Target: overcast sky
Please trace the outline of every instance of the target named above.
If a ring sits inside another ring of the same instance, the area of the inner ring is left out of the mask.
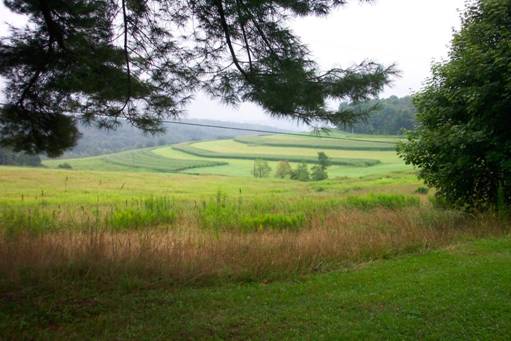
[[[404,96],[420,89],[423,82],[429,75],[431,63],[447,56],[448,48],[454,29],[458,29],[460,24],[459,11],[463,9],[465,0],[377,0],[372,4],[362,4],[355,2],[339,9],[325,17],[315,17],[299,18],[292,23],[292,28],[312,52],[315,59],[321,67],[327,69],[335,66],[346,67],[367,59],[373,60],[387,65],[396,63],[402,77],[396,79],[392,87],[386,88],[381,97],[393,95]],[[254,105],[247,104],[235,109],[228,108],[205,96],[200,96],[189,108],[189,117],[207,118],[213,116],[219,119],[230,120],[268,122],[268,117],[261,109]]]
[[[292,24],[292,28],[312,52],[315,59],[323,69],[334,67],[347,67],[367,59],[386,64],[396,63],[402,77],[395,80],[393,86],[386,89],[381,97],[393,95],[404,96],[420,89],[424,80],[428,77],[432,61],[446,57],[453,30],[460,28],[459,10],[463,9],[465,0],[377,0],[372,4],[361,4],[355,1],[347,6],[340,8],[326,17],[310,17],[296,19]],[[199,94],[194,102],[189,106],[187,118],[204,118],[248,122],[275,123],[280,126],[284,123],[271,120],[257,105],[245,104],[237,108],[227,107],[205,95]],[[0,18],[4,21],[8,20],[9,12],[0,4]]]

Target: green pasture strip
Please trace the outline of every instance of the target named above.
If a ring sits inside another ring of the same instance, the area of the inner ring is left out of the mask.
[[[204,160],[192,160],[172,159],[158,155],[149,150],[143,150],[139,151],[133,151],[132,153],[120,154],[115,154],[103,159],[107,162],[123,166],[146,169],[163,172],[175,172],[188,169],[226,165],[226,162],[220,162]]]
[[[279,147],[317,148],[322,149],[350,150],[371,151],[396,151],[396,144],[391,142],[381,142],[355,141],[355,139],[338,140],[309,136],[311,137],[304,136],[303,138],[295,136],[286,136],[286,138],[281,138],[281,136],[271,135],[265,136],[240,136],[233,139],[235,141],[241,143],[252,145],[261,145]]]
[[[181,144],[177,144],[172,146],[173,149],[193,155],[208,158],[218,158],[237,159],[248,160],[261,159],[269,161],[277,161],[286,160],[290,162],[318,163],[317,157],[307,156],[285,155],[257,154],[243,153],[226,153],[207,150],[195,147],[188,143]],[[379,164],[382,161],[373,159],[351,158],[330,158],[329,160],[331,165],[338,165],[358,167],[367,167]]]
[[[89,279],[61,281],[52,286],[36,282],[28,282],[19,287],[11,287],[0,279],[1,296],[0,305],[0,335],[7,339],[101,339],[152,340],[156,339],[219,340],[225,339],[254,340],[337,340],[418,340],[508,340],[511,332],[511,239],[507,237],[466,242],[452,245],[446,249],[376,261],[362,266],[331,273],[299,276],[287,281],[219,284],[215,286],[168,288],[164,280],[145,276],[127,277],[121,281],[106,283]]]
[[[67,163],[71,165],[73,169],[96,170],[111,170],[115,171],[120,170],[144,171],[159,172],[174,172],[203,167],[210,167],[226,165],[226,162],[203,160],[174,159],[166,157],[153,153],[153,148],[146,148],[137,150],[125,151],[117,153],[97,156],[84,158],[51,160],[45,160],[44,164],[50,167],[56,167],[60,164]]]

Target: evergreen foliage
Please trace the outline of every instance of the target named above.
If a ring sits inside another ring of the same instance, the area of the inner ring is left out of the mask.
[[[0,143],[31,153],[44,153],[56,157],[75,145],[80,135],[76,125],[79,120],[102,128],[116,128],[122,118],[146,132],[154,133],[162,131],[161,119],[179,116],[196,90],[201,89],[229,104],[249,101],[260,105],[273,116],[290,118],[307,123],[319,121],[336,124],[353,121],[361,115],[350,110],[332,111],[325,104],[327,99],[347,100],[357,103],[376,96],[396,73],[393,66],[385,66],[369,61],[343,69],[322,70],[312,61],[310,52],[288,27],[289,21],[298,16],[324,15],[348,2],[344,0],[289,0],[285,1],[223,0],[195,0],[189,1],[156,0],[3,0],[10,12],[27,17],[28,23],[24,28],[12,28],[8,36],[0,41],[0,75],[6,79],[5,96],[7,102],[0,112]]]

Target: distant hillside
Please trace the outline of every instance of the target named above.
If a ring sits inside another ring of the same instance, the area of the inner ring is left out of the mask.
[[[64,154],[61,158],[70,158],[99,155],[117,152],[130,149],[159,146],[197,140],[208,140],[224,138],[229,138],[241,135],[253,135],[257,133],[217,128],[167,124],[165,133],[160,135],[148,135],[129,125],[125,124],[114,131],[110,131],[88,126],[82,125],[79,128],[83,135],[80,139],[76,147]],[[187,120],[182,122],[225,126],[229,127],[267,130],[276,131],[282,130],[262,125],[246,124],[219,121],[201,120]]]
[[[401,134],[403,129],[410,130],[414,129],[416,124],[416,109],[410,96],[400,98],[392,96],[386,99],[374,100],[358,105],[341,104],[340,108],[345,109],[349,108],[354,110],[365,109],[377,105],[377,108],[370,115],[367,122],[361,122],[356,124],[351,127],[338,127],[342,130],[345,130],[360,134],[371,134],[396,135]]]
[[[14,152],[9,149],[4,147],[0,147],[0,165],[6,165],[29,166],[41,166],[41,159],[36,155],[29,155],[25,153],[19,152]]]

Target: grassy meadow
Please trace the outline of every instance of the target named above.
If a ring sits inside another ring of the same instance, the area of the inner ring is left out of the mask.
[[[374,136],[329,141],[312,137],[253,136],[226,140],[195,142],[189,145],[223,157],[203,157],[165,146],[79,159],[45,160],[46,168],[0,167],[0,339],[339,339],[505,339],[511,331],[508,321],[511,316],[510,227],[508,218],[491,213],[477,214],[445,209],[433,198],[434,190],[425,188],[413,171],[402,163],[391,149],[397,141],[396,137]],[[323,150],[333,159],[368,159],[380,161],[374,165],[331,165],[328,180],[303,182],[271,177],[258,179],[249,176],[254,160],[235,158],[236,154],[270,156],[285,160],[291,157],[310,158]],[[73,169],[58,169],[65,161]]]

